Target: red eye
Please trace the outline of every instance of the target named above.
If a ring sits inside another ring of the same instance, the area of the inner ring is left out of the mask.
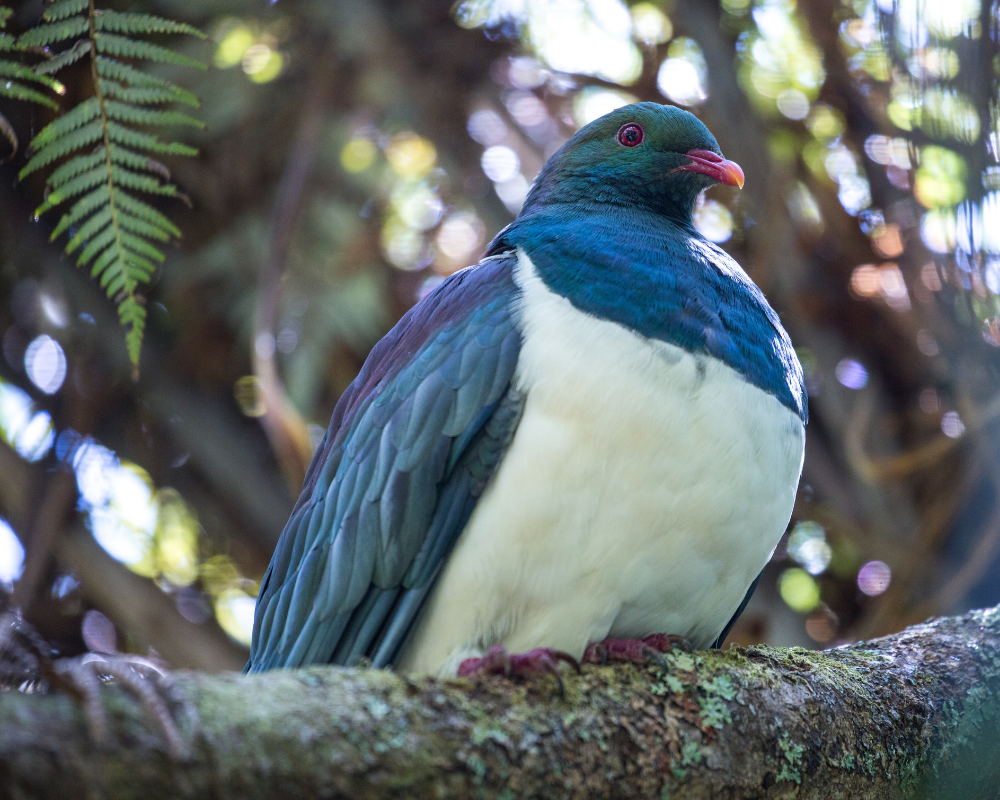
[[[627,147],[635,147],[642,143],[644,139],[644,131],[641,125],[634,123],[629,123],[622,126],[619,130],[617,135],[617,139],[620,144]]]

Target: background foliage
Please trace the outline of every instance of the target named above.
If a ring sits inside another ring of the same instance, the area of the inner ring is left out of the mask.
[[[635,99],[678,103],[700,114],[747,176],[746,190],[712,189],[697,212],[698,228],[735,254],[778,310],[806,366],[811,403],[805,472],[792,523],[733,639],[818,647],[888,632],[935,613],[996,604],[1000,596],[1000,430],[1000,326],[999,5],[985,0],[691,0],[628,4],[620,0],[328,1],[149,0],[107,3],[105,12],[158,15],[209,34],[206,40],[147,31],[142,39],[174,56],[165,60],[123,59],[176,101],[200,99],[199,128],[150,97],[128,99],[155,116],[131,116],[137,136],[162,123],[167,141],[199,149],[196,159],[159,155],[143,162],[145,176],[190,198],[189,207],[161,192],[142,198],[164,263],[135,277],[148,316],[140,377],[134,382],[114,308],[50,237],[66,228],[57,215],[35,214],[64,200],[53,178],[70,167],[35,172],[23,145],[0,168],[0,336],[0,577],[29,618],[66,650],[153,647],[177,667],[239,668],[259,580],[335,401],[357,372],[369,348],[409,306],[449,273],[474,261],[490,236],[512,218],[543,161],[581,124]],[[46,125],[96,103],[88,58],[71,59],[74,38],[37,40],[43,3],[33,0],[11,7],[0,45],[0,111],[15,140],[44,146]],[[11,72],[63,59],[58,86]],[[23,102],[22,85],[40,93],[41,104]],[[36,49],[12,49],[15,35]],[[180,64],[209,63],[203,73]]]

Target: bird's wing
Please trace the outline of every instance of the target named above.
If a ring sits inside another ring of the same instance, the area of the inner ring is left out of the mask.
[[[512,437],[524,402],[512,384],[521,338],[514,319],[518,290],[511,275],[517,257],[512,253],[490,258],[447,279],[428,299],[414,307],[373,350],[356,380],[337,403],[329,429],[307,472],[303,491],[283,531],[260,589],[247,672],[320,663],[346,664],[367,656],[376,667],[391,664],[450,550]]]

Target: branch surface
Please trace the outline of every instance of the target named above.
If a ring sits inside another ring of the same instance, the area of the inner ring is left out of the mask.
[[[81,712],[69,697],[0,693],[0,797],[117,798],[422,798],[870,798],[1000,798],[1000,608],[926,622],[889,637],[820,653],[762,646],[666,655],[668,671],[658,666],[585,667],[581,675],[566,675],[566,697],[560,698],[550,675],[517,682],[496,677],[448,680],[412,679],[385,671],[320,667],[255,675],[175,673],[174,694],[182,695],[198,716],[178,714],[194,755],[182,764],[169,761],[162,737],[121,690],[110,686],[103,691],[116,746],[100,748],[90,742]]]

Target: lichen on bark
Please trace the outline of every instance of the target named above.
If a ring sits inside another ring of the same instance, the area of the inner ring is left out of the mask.
[[[117,687],[103,692],[117,746],[101,749],[89,741],[79,709],[67,697],[0,694],[0,795],[129,798],[194,797],[625,798],[998,798],[1000,773],[1000,613],[995,609],[927,622],[891,637],[823,652],[760,647],[666,654],[667,670],[655,664],[591,667],[565,677],[565,696],[560,697],[551,675],[516,681],[493,677],[456,680],[414,679],[383,671],[320,667],[250,676],[176,673],[176,689],[197,712],[197,724],[183,714],[178,719],[194,753],[187,762],[171,763],[159,734]]]

